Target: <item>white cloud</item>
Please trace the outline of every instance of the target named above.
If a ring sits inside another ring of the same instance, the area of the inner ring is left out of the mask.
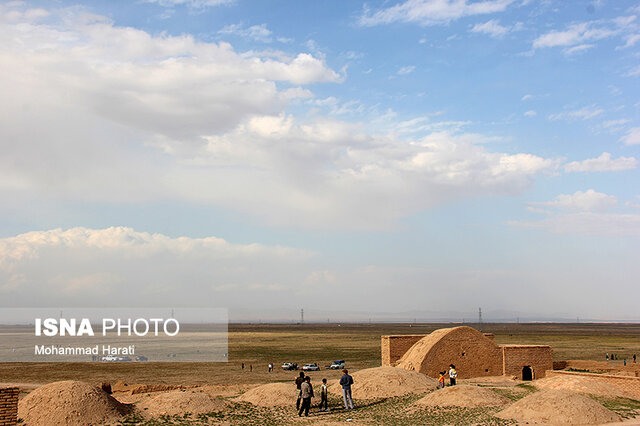
[[[594,47],[594,42],[605,39],[617,36],[622,36],[625,40],[625,47],[636,42],[633,34],[629,32],[634,30],[634,22],[637,16],[631,15],[629,16],[623,16],[607,21],[596,21],[576,23],[569,25],[567,29],[561,31],[553,30],[541,35],[534,40],[532,45],[533,49],[537,49],[563,47],[565,54],[572,54],[584,51]]]
[[[640,214],[622,214],[606,213],[581,212],[577,213],[561,214],[551,216],[539,221],[523,221],[511,222],[510,225],[531,228],[543,229],[555,234],[574,234],[594,236],[619,237],[632,236],[640,236]]]
[[[566,121],[585,120],[592,119],[604,113],[604,109],[598,108],[595,104],[590,106],[586,106],[580,109],[576,110],[569,110],[561,112],[556,114],[552,114],[547,117],[551,120],[568,120]]]
[[[628,77],[632,77],[640,75],[640,66],[636,66],[624,74],[624,76]]]
[[[121,305],[124,296],[129,304],[143,306],[156,304],[204,304],[218,306],[241,305],[247,291],[251,290],[253,298],[276,303],[282,293],[279,289],[287,290],[287,295],[295,295],[297,284],[304,280],[310,270],[308,263],[314,256],[310,252],[293,248],[255,244],[237,245],[215,237],[200,238],[178,237],[174,238],[160,234],[150,234],[123,227],[103,229],[75,228],[64,230],[35,231],[0,240],[0,297],[6,302],[27,305],[50,304],[104,304],[112,306]],[[234,288],[233,292],[224,292],[229,288]]]
[[[533,95],[529,94],[525,94],[521,99],[523,101],[529,100],[533,98]]]
[[[155,3],[164,7],[173,7],[181,5],[184,5],[190,8],[199,9],[225,4],[229,4],[234,2],[236,0],[144,0],[145,2],[150,3]]]
[[[534,110],[529,110],[525,112],[524,115],[528,117],[533,117],[537,115],[537,112]]]
[[[600,211],[606,210],[617,205],[617,197],[597,192],[592,189],[585,191],[578,191],[573,194],[562,194],[557,196],[553,201],[545,202],[533,202],[528,204],[535,206],[543,206],[552,207],[564,210],[583,212]]]
[[[625,37],[625,44],[622,46],[620,46],[616,49],[623,49],[635,46],[635,45],[639,40],[640,42],[640,34],[630,34]]]
[[[480,24],[481,23],[476,24],[472,27],[471,32],[488,34],[492,37],[502,37],[510,31],[511,28],[500,25],[498,20],[491,20]]]
[[[581,45],[574,46],[565,50],[565,53],[568,55],[578,54],[586,51],[596,46],[593,44],[579,44]]]
[[[391,111],[379,117],[376,131],[370,123],[350,123],[317,115],[302,120],[283,113],[291,100],[313,96],[301,84],[341,80],[321,59],[303,53],[290,57],[237,52],[227,43],[202,43],[189,36],[153,36],[143,31],[115,26],[106,18],[69,12],[63,20],[45,25],[32,22],[15,24],[0,23],[0,59],[3,64],[0,109],[0,194],[10,200],[16,190],[33,199],[45,197],[106,203],[172,201],[192,202],[221,207],[269,224],[322,228],[359,229],[383,229],[395,226],[398,219],[455,198],[482,195],[518,194],[530,185],[538,174],[555,172],[559,162],[526,153],[491,152],[480,144],[492,138],[463,131],[464,123],[432,122],[414,124],[411,131],[417,137],[406,137],[410,124],[400,131]],[[326,106],[341,112],[358,111],[360,104],[327,100]]]
[[[130,228],[119,227],[104,229],[73,228],[66,230],[35,231],[13,237],[0,239],[0,296],[5,303],[21,306],[48,306],[55,304],[66,306],[118,306],[124,304],[139,306],[178,306],[182,305],[227,307],[233,310],[248,306],[262,312],[270,310],[265,306],[278,309],[290,307],[292,302],[303,299],[299,296],[309,288],[317,289],[337,280],[332,272],[313,269],[309,264],[314,255],[306,251],[284,247],[254,244],[236,245],[214,237],[203,238],[173,237],[136,231]],[[330,296],[320,292],[317,297]]]
[[[573,234],[595,236],[617,237],[632,236],[640,236],[640,214],[630,213],[611,213],[606,211],[618,205],[617,197],[597,192],[592,189],[585,191],[578,191],[573,194],[566,194],[560,195],[550,202],[535,202],[529,203],[531,211],[547,215],[544,219],[533,221],[511,221],[509,225],[530,228],[543,229],[556,234]],[[535,206],[551,207],[558,210],[551,211],[539,209]]]
[[[411,73],[415,70],[415,66],[403,66],[405,67],[401,67],[397,72],[398,75],[406,75]]]
[[[421,25],[433,25],[444,24],[467,16],[482,15],[504,11],[514,0],[489,0],[470,2],[466,0],[407,0],[388,8],[372,12],[366,8],[359,20],[360,25],[371,26],[396,22],[406,22],[417,23]]]
[[[605,121],[602,123],[603,127],[608,128],[606,129],[614,128],[614,129],[624,125],[630,122],[630,120],[628,119],[618,119],[616,120],[609,120]]]
[[[273,32],[267,28],[266,24],[256,25],[251,26],[246,28],[241,24],[232,24],[224,27],[217,32],[220,34],[230,34],[248,38],[258,41],[266,43],[272,42]]]
[[[639,162],[633,157],[620,157],[616,159],[611,159],[611,154],[607,152],[603,152],[599,157],[588,159],[581,161],[576,161],[568,163],[564,166],[565,172],[591,172],[618,171],[631,170],[636,168]]]
[[[640,144],[640,127],[636,127],[629,129],[626,135],[621,138],[621,140],[624,144],[629,145],[636,145]]]

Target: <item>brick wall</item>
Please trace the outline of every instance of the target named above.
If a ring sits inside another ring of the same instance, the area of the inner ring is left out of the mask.
[[[562,375],[568,375],[581,376],[593,378],[615,385],[627,393],[635,399],[640,400],[640,377],[626,376],[620,376],[604,374],[586,373],[551,370],[553,371],[546,371],[547,377]]]
[[[426,335],[393,335],[389,336],[381,336],[382,366],[395,366],[397,361],[418,341],[422,339]]]
[[[461,328],[449,334],[432,347],[424,364],[424,372],[431,377],[438,377],[438,371],[448,371],[450,364],[455,364],[458,376],[462,379],[466,378],[502,375],[501,353],[499,347],[491,340],[474,330],[466,327]]]
[[[500,347],[502,351],[503,369],[503,375],[508,376],[515,376],[522,380],[523,367],[527,366],[531,367],[532,371],[533,379],[537,379],[545,377],[547,370],[553,370],[553,358],[551,346],[535,345],[504,345]]]
[[[17,424],[18,400],[19,388],[15,387],[10,388],[0,388],[0,426],[12,426]]]

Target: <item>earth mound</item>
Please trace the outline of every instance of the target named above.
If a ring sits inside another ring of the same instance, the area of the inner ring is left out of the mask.
[[[432,392],[415,402],[416,405],[434,407],[457,407],[472,408],[488,406],[498,406],[510,404],[511,400],[489,389],[474,386],[460,385],[448,387]]]
[[[629,395],[617,386],[595,378],[580,376],[574,376],[565,375],[561,376],[557,376],[540,379],[533,382],[534,386],[541,390],[562,390],[580,393],[584,393],[603,396],[616,397],[622,397],[631,398]]]
[[[98,425],[116,423],[129,413],[130,409],[122,404],[98,387],[79,381],[60,381],[41,386],[30,393],[19,402],[18,415],[23,421],[25,425],[51,425],[55,424],[74,425]]]
[[[354,399],[369,399],[384,398],[407,395],[413,393],[425,393],[435,389],[437,384],[436,380],[421,373],[400,368],[394,367],[377,367],[358,371],[352,374],[354,382],[352,386],[352,395]],[[329,391],[334,394],[341,395],[342,389],[339,383],[329,386]]]
[[[248,402],[255,405],[264,407],[283,406],[294,406],[297,398],[297,390],[294,383],[272,383],[258,386],[249,390],[237,398],[235,400],[242,402]],[[314,387],[315,394],[319,394],[319,388]],[[314,403],[315,397],[312,401],[312,405]]]
[[[222,411],[229,405],[226,401],[211,396],[206,393],[189,390],[185,391],[178,390],[166,391],[143,400],[136,404],[137,408],[143,413],[154,417],[164,415],[172,416],[177,415],[191,414],[196,415]]]
[[[156,392],[161,392],[173,390],[185,390],[188,388],[186,386],[178,385],[164,385],[160,384],[158,385],[136,384],[128,384],[121,381],[117,381],[112,387],[112,392],[128,392],[133,395],[134,394]]]
[[[534,393],[518,401],[496,414],[496,417],[524,422],[542,423],[556,425],[593,425],[621,421],[620,417],[597,402],[588,397],[573,392],[558,390],[548,390]]]

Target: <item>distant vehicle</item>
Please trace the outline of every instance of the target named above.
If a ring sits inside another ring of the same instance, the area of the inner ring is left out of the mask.
[[[345,361],[343,360],[335,360],[329,367],[329,369],[344,369],[345,367]]]
[[[298,370],[298,366],[296,363],[284,362],[281,368],[284,370]]]
[[[121,357],[117,357],[117,361],[120,362],[125,362],[132,361],[132,359],[130,357],[126,356],[119,356]]]
[[[305,371],[319,371],[320,369],[320,368],[317,364],[313,363],[315,364],[307,364],[302,367],[302,370]]]
[[[115,356],[111,355],[108,355],[103,357],[102,356],[101,360],[107,362],[114,362],[118,360],[119,359]]]
[[[135,358],[136,361],[148,361],[148,358],[145,356],[141,355],[137,355]]]

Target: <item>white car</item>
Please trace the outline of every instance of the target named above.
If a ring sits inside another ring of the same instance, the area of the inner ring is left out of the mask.
[[[338,361],[334,361],[329,367],[329,369],[344,369],[345,367],[345,361],[343,360],[336,360]]]
[[[118,361],[118,357],[112,355],[109,355],[102,357],[101,360],[107,362],[114,362]]]
[[[304,371],[319,371],[320,369],[320,367],[316,364],[307,364],[302,367],[303,372]]]

